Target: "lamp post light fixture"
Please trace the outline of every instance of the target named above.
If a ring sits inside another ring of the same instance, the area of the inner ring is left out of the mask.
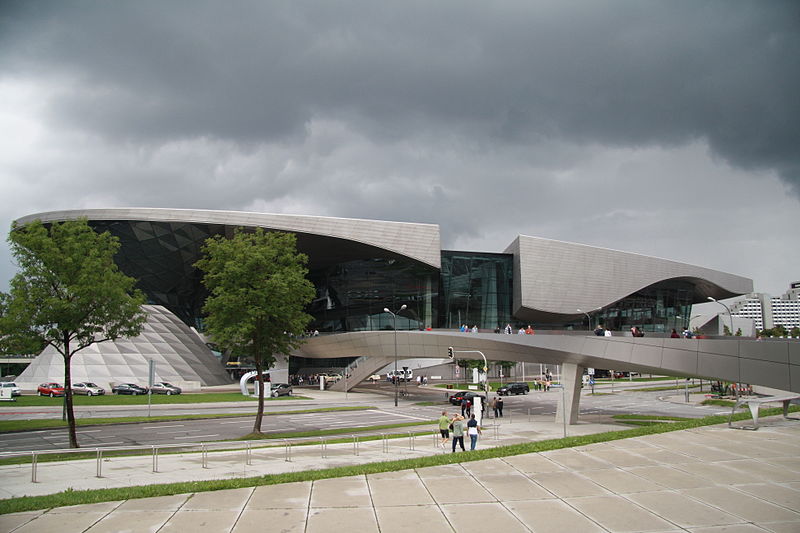
[[[397,314],[407,308],[407,305],[403,304],[396,312],[391,312],[388,308],[384,308],[384,312],[385,312],[393,316],[394,322],[394,385],[395,387],[394,404],[396,408],[398,405],[398,387],[399,381],[397,364],[398,360],[397,339]],[[404,373],[404,380],[405,378],[405,371]]]
[[[577,309],[577,311],[586,315],[587,316],[588,328],[589,331],[592,331],[592,322],[591,317],[589,313],[580,309]],[[601,310],[603,308],[599,307],[593,310],[592,311],[592,312]]]
[[[734,335],[733,324],[733,318],[732,313],[730,309],[727,305],[722,302],[717,300],[714,298],[708,295],[707,299],[723,306],[727,311],[729,315],[731,327],[730,328],[730,333],[732,337]]]

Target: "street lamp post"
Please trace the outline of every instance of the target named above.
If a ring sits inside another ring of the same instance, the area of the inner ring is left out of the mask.
[[[589,314],[589,313],[586,312],[581,310],[582,309],[577,309],[577,311],[586,315],[587,317],[587,326],[589,331],[591,331],[592,330],[591,325],[591,318]]]
[[[732,313],[730,309],[727,305],[722,302],[721,302],[710,296],[708,296],[707,299],[723,306],[727,311],[729,315],[731,327],[730,330],[730,334],[734,336],[733,323],[733,318]]]
[[[384,312],[385,312],[393,316],[394,322],[394,385],[395,387],[394,404],[396,408],[398,405],[398,377],[397,373],[398,371],[397,364],[398,360],[397,339],[397,314],[408,307],[404,304],[395,312],[391,312],[388,308],[384,308]]]

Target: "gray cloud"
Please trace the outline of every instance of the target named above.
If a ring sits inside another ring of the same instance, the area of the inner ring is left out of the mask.
[[[94,2],[5,1],[0,8],[0,95],[12,95],[20,104],[3,106],[16,135],[0,159],[0,209],[4,220],[46,209],[124,205],[258,210],[441,223],[445,247],[499,250],[520,232],[658,255],[770,280],[774,292],[796,275],[788,265],[740,262],[742,243],[761,253],[781,247],[781,237],[746,225],[743,204],[764,214],[771,227],[797,227],[800,192],[799,111],[800,6],[795,2],[672,1],[668,2],[372,2],[368,1],[300,3],[181,1]]]

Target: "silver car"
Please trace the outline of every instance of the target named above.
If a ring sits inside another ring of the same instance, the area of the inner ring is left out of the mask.
[[[92,382],[82,382],[80,383],[75,383],[71,386],[73,394],[80,395],[94,396],[97,395],[104,395],[105,391],[103,388]]]
[[[171,395],[180,394],[182,391],[182,389],[170,383],[166,382],[157,382],[150,387],[150,391],[154,394],[162,394]]]
[[[0,382],[0,387],[4,388],[8,388],[11,389],[11,395],[12,397],[19,396],[21,395],[21,391],[17,385],[13,382]]]

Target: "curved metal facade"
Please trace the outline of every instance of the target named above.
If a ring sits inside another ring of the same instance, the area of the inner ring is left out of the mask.
[[[638,293],[646,300],[648,289],[661,287],[670,290],[687,292],[684,297],[672,296],[676,300],[692,303],[705,302],[708,296],[719,299],[752,292],[752,280],[735,275],[683,263],[632,253],[521,235],[505,250],[514,256],[515,269],[514,286],[514,315],[522,320],[541,321],[564,321],[582,317],[578,309],[591,313],[610,306]]]

